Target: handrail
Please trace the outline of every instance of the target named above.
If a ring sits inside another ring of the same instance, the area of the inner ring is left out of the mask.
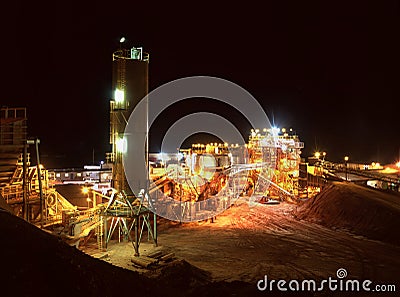
[[[112,56],[113,56],[113,61],[121,59],[132,60],[137,60],[142,61],[149,62],[149,54],[145,52],[142,51],[141,54],[141,58],[139,59],[132,58],[131,53],[131,49],[121,49],[116,51],[115,51]],[[138,49],[140,49],[139,47]]]
[[[346,168],[343,164],[335,164],[334,166],[334,170],[341,172],[346,172],[365,177],[370,178],[378,179],[379,180],[396,184],[400,184],[400,177],[388,176],[378,172],[375,172],[371,170],[366,170],[356,169],[349,167]]]

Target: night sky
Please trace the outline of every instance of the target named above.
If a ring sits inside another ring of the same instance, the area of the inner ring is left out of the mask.
[[[2,89],[0,104],[11,107],[27,107],[29,135],[41,138],[41,152],[46,167],[76,166],[91,163],[94,148],[96,163],[104,159],[104,153],[109,150],[109,101],[111,97],[111,55],[119,46],[119,38],[125,35],[127,46],[143,46],[150,55],[150,91],[166,82],[187,76],[204,75],[220,77],[241,85],[257,99],[277,126],[295,129],[305,145],[302,156],[306,157],[318,150],[327,152],[327,159],[339,161],[349,154],[351,161],[391,163],[398,159],[400,150],[399,129],[399,52],[399,5],[397,1],[374,1],[373,5],[365,1],[332,1],[330,6],[323,1],[304,2],[264,1],[271,4],[258,6],[248,1],[226,5],[198,1],[164,6],[149,3],[141,7],[137,1],[83,4],[76,5],[68,1],[53,1],[51,5],[40,4],[36,1],[14,1],[3,6],[2,35]],[[165,129],[181,116],[196,110],[208,111],[194,101],[192,105],[177,107],[178,112],[164,113],[158,125]],[[223,107],[210,105],[211,111],[236,118],[234,113]],[[245,134],[249,127],[241,120],[236,123]],[[152,150],[157,150],[157,140],[153,135]]]

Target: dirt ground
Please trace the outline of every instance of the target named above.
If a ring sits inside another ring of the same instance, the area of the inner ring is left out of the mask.
[[[381,281],[398,281],[398,276],[400,272],[400,247],[352,234],[345,230],[331,229],[317,224],[295,219],[292,213],[296,206],[291,204],[282,203],[278,205],[258,205],[250,208],[243,200],[240,205],[232,207],[214,221],[184,224],[167,224],[159,226],[159,248],[173,251],[175,255],[204,270],[210,272],[213,279],[218,281],[222,280],[229,281],[237,280],[255,283],[266,274],[271,278],[280,279],[294,279],[314,278],[321,279],[334,276],[339,268],[345,268],[351,277]],[[124,266],[133,254],[133,249],[131,245],[122,243],[117,247],[110,247],[110,257],[113,264]],[[147,244],[147,248],[151,249],[151,245]]]
[[[233,207],[221,216],[213,223],[208,222],[167,229],[160,232],[160,243],[172,249],[179,256],[196,266],[212,273],[213,278],[217,280],[240,280],[254,283],[266,274],[270,277],[276,279],[305,279],[313,278],[320,279],[335,275],[338,268],[345,268],[351,277],[381,281],[397,281],[400,274],[400,247],[364,238],[342,230],[333,230],[317,224],[295,219],[292,214],[295,206],[287,204],[273,205],[260,205],[250,208],[244,203],[239,206]]]
[[[173,252],[177,258],[167,263],[147,269],[135,267],[131,261],[135,251],[130,243],[120,243],[113,241],[106,252],[100,252],[90,244],[83,248],[85,254],[53,236],[0,209],[0,232],[3,237],[0,251],[2,255],[0,289],[3,296],[54,296],[55,292],[57,296],[120,296],[125,293],[146,296],[253,296],[274,295],[278,292],[259,292],[256,288],[257,282],[267,274],[269,280],[311,279],[319,281],[335,277],[339,268],[347,269],[347,279],[370,280],[375,284],[396,285],[396,291],[400,290],[400,244],[394,239],[398,238],[400,198],[391,194],[368,190],[355,185],[339,184],[327,188],[314,198],[299,205],[281,203],[277,205],[249,204],[245,198],[240,198],[235,205],[217,217],[214,222],[208,221],[182,224],[161,219],[158,226],[159,246],[155,248],[152,244],[142,241],[140,251],[143,256],[157,249],[167,253]],[[332,296],[330,291],[302,293],[302,296]],[[396,296],[396,292],[387,292],[382,296]],[[362,294],[362,296],[381,296],[378,294]],[[334,294],[341,296],[354,296],[354,294]],[[288,292],[282,292],[281,296],[293,295]]]
[[[343,268],[347,270],[349,279],[367,279],[379,284],[396,284],[399,290],[400,260],[400,246],[376,240],[372,240],[364,236],[355,234],[344,228],[334,227],[330,228],[317,223],[318,219],[314,213],[312,218],[305,216],[305,207],[302,207],[303,220],[298,218],[298,206],[286,203],[275,205],[254,204],[250,206],[243,197],[235,205],[217,217],[214,221],[179,224],[162,220],[159,225],[159,249],[174,252],[176,256],[209,273],[213,281],[243,281],[254,285],[267,274],[269,279],[311,279],[320,280],[335,277],[338,269]],[[108,262],[133,270],[137,270],[129,261],[133,254],[132,245],[122,243],[110,245]],[[152,250],[152,245],[144,243],[141,247],[144,254]],[[364,206],[370,205],[366,201]],[[364,228],[371,228],[367,224]],[[338,191],[337,187],[332,191]]]

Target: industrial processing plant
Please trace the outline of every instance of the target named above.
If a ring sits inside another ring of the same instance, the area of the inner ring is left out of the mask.
[[[226,7],[213,17],[214,4],[199,17],[193,10],[189,17],[165,9],[162,15],[149,6],[145,9],[120,3],[105,8],[88,6],[88,13],[72,22],[75,9],[64,7],[50,21],[32,6],[32,11],[15,4],[23,26],[12,26],[38,35],[41,41],[36,44],[26,36],[15,42],[16,54],[10,54],[6,93],[0,107],[0,172],[1,296],[284,296],[293,294],[303,296],[358,295],[395,296],[399,288],[400,169],[394,104],[369,100],[372,94],[396,98],[389,76],[374,75],[383,72],[361,59],[365,53],[364,27],[352,23],[346,9],[338,12],[346,21],[342,27],[333,29],[329,17],[302,23],[300,14],[315,15],[300,5],[295,14],[282,19],[270,11],[245,17],[241,6],[238,18],[230,19]],[[347,9],[364,15],[359,6]],[[344,35],[346,54],[339,45]],[[26,44],[31,44],[29,55]]]
[[[123,234],[124,239],[133,242],[134,255],[139,256],[139,246],[143,232],[147,232],[155,246],[157,245],[157,223],[156,214],[178,221],[196,221],[214,217],[228,208],[240,197],[250,197],[263,203],[278,203],[282,201],[298,201],[309,190],[305,174],[302,183],[300,175],[301,151],[304,145],[292,130],[274,128],[252,129],[249,134],[248,142],[243,145],[224,143],[194,144],[188,149],[183,148],[172,154],[146,152],[145,159],[149,180],[143,182],[146,186],[134,192],[130,185],[138,181],[128,182],[123,161],[127,148],[126,125],[135,107],[148,93],[148,71],[149,55],[140,48],[134,47],[130,49],[120,49],[113,53],[113,78],[112,85],[114,97],[110,102],[110,143],[113,151],[106,154],[106,161],[99,166],[85,166],[83,170],[69,169],[48,170],[40,163],[39,152],[40,139],[30,140],[27,136],[27,112],[25,108],[2,108],[2,144],[4,169],[2,173],[2,197],[13,210],[14,214],[23,218],[29,222],[56,232],[76,247],[94,234],[100,251],[105,250],[114,233]],[[73,197],[63,197],[64,184],[81,188],[83,196],[74,203]],[[143,198],[156,192],[158,202],[167,197],[177,201],[171,205],[159,205],[157,211],[151,208],[151,200]],[[37,164],[33,166],[28,148],[34,144]],[[148,127],[147,114],[140,119]]]

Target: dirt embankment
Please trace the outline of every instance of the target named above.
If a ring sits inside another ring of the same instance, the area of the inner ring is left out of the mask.
[[[213,282],[207,273],[183,260],[177,260],[161,270],[155,278],[150,278],[135,272],[111,265],[103,261],[95,259],[68,245],[56,237],[47,233],[0,208],[0,230],[1,238],[0,251],[1,258],[0,265],[0,296],[86,296],[120,296],[124,295],[147,296],[230,296],[234,287],[235,296],[249,296],[254,294],[254,286],[240,282],[231,283],[223,282]]]
[[[150,293],[154,290],[147,279],[139,275],[110,265],[104,262],[95,260],[73,247],[69,246],[62,241],[15,216],[3,210],[0,210],[0,233],[2,237],[0,246],[1,260],[1,272],[0,291],[2,296],[104,296],[113,296],[117,292],[129,292],[134,286],[139,293]]]
[[[299,219],[318,223],[331,228],[346,229],[356,234],[364,236],[370,239],[378,240],[398,245],[400,245],[400,237],[398,236],[400,228],[400,196],[396,193],[389,193],[363,187],[358,185],[345,183],[333,183],[312,199],[305,202],[298,207],[293,214]]]

